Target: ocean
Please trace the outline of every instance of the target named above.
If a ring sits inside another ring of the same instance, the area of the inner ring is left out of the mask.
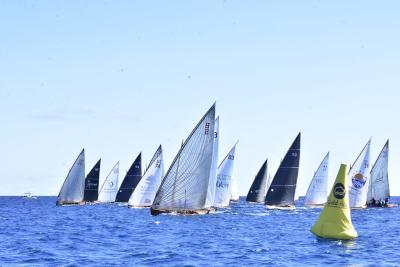
[[[360,237],[354,241],[338,241],[318,239],[308,231],[317,219],[321,209],[306,209],[300,205],[296,210],[288,211],[267,210],[263,205],[248,205],[243,201],[233,204],[231,208],[219,211],[213,214],[202,216],[181,216],[171,215],[151,216],[148,209],[131,209],[117,204],[55,207],[55,197],[40,197],[36,199],[24,199],[20,197],[0,197],[0,266],[190,266],[382,266],[400,266],[400,208],[356,210],[352,211],[353,223]],[[400,198],[393,198],[394,202],[400,202]]]

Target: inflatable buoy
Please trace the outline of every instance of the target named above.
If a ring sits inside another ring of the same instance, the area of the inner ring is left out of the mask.
[[[358,236],[352,224],[349,203],[349,191],[347,175],[348,171],[348,165],[342,164],[331,192],[317,223],[311,228],[311,232],[317,236],[323,238],[346,240],[354,239]]]

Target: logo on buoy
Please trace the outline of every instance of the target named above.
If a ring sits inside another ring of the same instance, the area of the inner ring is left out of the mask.
[[[346,191],[344,185],[341,183],[337,183],[334,188],[334,192],[333,193],[335,198],[340,200],[344,198],[346,194]]]
[[[366,182],[366,178],[365,180],[363,174],[359,173],[357,173],[357,175],[356,173],[352,179],[352,183],[355,188],[359,189],[363,188]]]

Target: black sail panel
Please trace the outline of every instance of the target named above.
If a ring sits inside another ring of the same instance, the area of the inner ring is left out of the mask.
[[[87,202],[93,202],[98,200],[98,196],[99,180],[100,172],[101,158],[95,165],[92,169],[87,176],[85,180],[84,201]]]
[[[278,170],[275,176],[267,193],[265,200],[265,204],[271,206],[287,206],[294,205],[294,201],[297,182],[299,168],[300,156],[300,152],[301,134],[299,133],[295,140],[282,161]]]
[[[248,202],[262,203],[265,199],[266,189],[266,185],[268,177],[268,160],[266,160],[257,174],[249,191],[246,200]]]
[[[130,168],[125,177],[120,187],[116,197],[116,202],[128,202],[133,192],[140,181],[142,177],[142,169],[141,171],[142,166],[141,153],[140,153]]]

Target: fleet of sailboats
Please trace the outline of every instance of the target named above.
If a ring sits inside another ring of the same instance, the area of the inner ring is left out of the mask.
[[[68,173],[58,195],[56,204],[60,206],[65,205],[77,205],[87,203],[102,203],[127,202],[129,207],[136,208],[150,208],[151,214],[156,215],[163,213],[190,214],[206,214],[217,208],[228,208],[231,202],[239,201],[238,185],[233,173],[236,148],[236,143],[218,166],[219,134],[219,117],[216,118],[215,103],[201,119],[181,146],[174,160],[165,175],[163,152],[161,144],[157,149],[143,175],[142,174],[142,157],[141,153],[137,156],[119,187],[119,161],[112,169],[105,179],[100,183],[101,158],[96,163],[85,178],[85,150],[81,151]],[[370,160],[371,140],[369,140],[354,162],[346,176],[348,187],[349,208],[384,207],[392,207],[389,203],[390,193],[388,171],[389,141],[383,147],[374,165],[370,169]],[[252,203],[264,203],[267,208],[289,209],[294,208],[300,161],[301,143],[301,132],[295,139],[281,162],[275,175],[272,180],[268,172],[268,159],[264,162],[254,179],[245,201]],[[304,199],[304,207],[325,206],[328,198],[328,174],[330,153],[327,153],[314,174]]]

